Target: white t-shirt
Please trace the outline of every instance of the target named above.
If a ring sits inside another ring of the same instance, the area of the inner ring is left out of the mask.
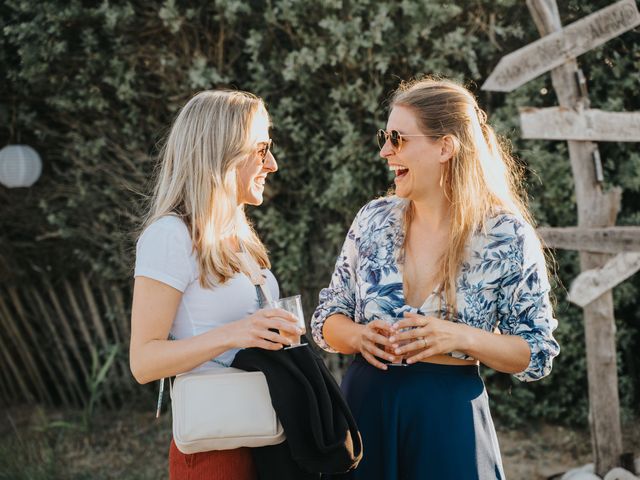
[[[136,248],[136,260],[134,277],[144,276],[167,284],[183,293],[170,333],[177,340],[201,334],[219,326],[244,318],[253,313],[259,308],[256,288],[245,274],[237,274],[222,285],[211,288],[202,288],[199,282],[199,269],[187,226],[179,217],[168,215],[157,220],[147,227],[138,240]],[[224,365],[229,366],[239,349],[231,349],[194,370]],[[279,298],[279,288],[276,279],[269,270],[265,269],[261,271],[266,278],[266,286],[273,299]]]

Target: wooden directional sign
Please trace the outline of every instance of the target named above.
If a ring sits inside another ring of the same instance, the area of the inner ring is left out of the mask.
[[[640,227],[634,226],[628,227],[586,228],[573,227],[551,228],[538,228],[537,231],[544,241],[547,247],[570,250],[584,251],[605,253],[640,252]]]
[[[502,58],[482,87],[483,90],[509,92],[538,76],[582,54],[631,29],[640,24],[640,17],[635,0],[621,0],[565,27],[561,30],[546,36]]]
[[[561,107],[553,107],[544,109],[526,108],[520,109],[520,118],[523,138],[528,139],[599,141],[634,142],[640,142],[640,112],[608,112],[596,109],[590,109],[579,111]]]
[[[573,282],[570,288],[568,299],[573,303],[583,307],[587,305],[597,298],[623,281],[640,269],[640,253],[632,252],[618,254],[614,257],[603,266],[599,268],[582,272]]]

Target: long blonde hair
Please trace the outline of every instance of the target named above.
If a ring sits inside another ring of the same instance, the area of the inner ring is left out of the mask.
[[[532,224],[532,219],[522,194],[523,171],[514,160],[505,144],[499,141],[493,129],[487,122],[486,113],[480,109],[473,94],[464,87],[452,81],[427,77],[422,79],[402,83],[392,97],[391,105],[407,107],[416,115],[420,129],[426,135],[449,136],[454,142],[454,155],[443,166],[441,181],[444,193],[450,204],[451,217],[447,247],[439,262],[435,281],[446,301],[446,314],[449,319],[456,313],[456,280],[458,272],[465,258],[465,250],[470,235],[484,228],[485,222],[493,213],[502,212],[516,214]],[[405,218],[405,230],[411,221],[411,208],[407,208]]]
[[[238,239],[241,247],[263,268],[270,268],[266,249],[251,226],[245,214],[244,207],[238,203],[236,167],[254,153],[251,125],[256,115],[268,115],[261,99],[247,92],[218,90],[199,92],[182,108],[174,122],[160,154],[160,161],[151,206],[143,224],[145,228],[157,219],[166,215],[180,216],[189,229],[200,272],[199,282],[205,288],[224,283],[239,272],[250,274],[230,240]]]

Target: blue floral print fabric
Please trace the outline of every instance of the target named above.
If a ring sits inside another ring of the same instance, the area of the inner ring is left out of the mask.
[[[457,311],[452,321],[463,323],[487,331],[499,330],[501,334],[518,335],[528,342],[531,352],[530,362],[526,370],[515,375],[519,379],[525,381],[538,380],[551,372],[553,358],[559,353],[559,346],[551,334],[557,326],[549,299],[550,288],[542,248],[534,230],[525,220],[515,215],[500,213],[486,220],[483,230],[473,234],[467,244],[466,258],[461,267],[457,280]],[[395,324],[407,311],[445,319],[444,297],[433,291],[419,308],[406,305],[404,299],[402,273],[402,248],[404,241],[404,213],[409,201],[393,196],[372,200],[360,210],[353,222],[335,266],[330,285],[320,292],[319,304],[311,320],[312,335],[316,343],[326,351],[335,352],[324,340],[322,330],[325,320],[333,314],[340,313],[363,325],[379,318]],[[472,359],[462,352],[450,352],[451,356],[463,359]]]

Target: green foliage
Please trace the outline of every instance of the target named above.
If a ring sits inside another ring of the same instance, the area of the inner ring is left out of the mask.
[[[104,359],[101,361],[98,351],[95,347],[91,349],[91,369],[87,383],[89,396],[79,417],[72,420],[58,420],[48,421],[43,415],[43,420],[37,430],[45,432],[56,429],[71,430],[75,430],[87,434],[91,432],[93,426],[96,407],[99,401],[104,394],[105,381],[109,372],[113,366],[120,348],[118,344],[109,346],[103,354]]]
[[[475,90],[498,130],[512,141],[516,153],[529,170],[528,187],[532,209],[540,224],[559,226],[576,224],[575,200],[566,143],[519,140],[518,107],[556,105],[549,75],[545,75],[506,95],[479,91],[479,87],[502,56],[539,38],[524,3],[516,0],[443,2],[358,0],[317,2],[298,0],[188,2],[179,0],[107,2],[95,5],[77,0],[7,1],[0,4],[0,82],[0,124],[13,127],[0,132],[3,141],[30,143],[42,154],[45,164],[42,178],[30,191],[0,189],[0,275],[9,282],[25,281],[44,272],[55,277],[90,270],[103,279],[124,283],[130,282],[135,234],[153,170],[156,148],[180,106],[196,91],[225,86],[249,90],[265,98],[272,117],[280,172],[269,182],[265,205],[250,212],[268,247],[284,293],[303,292],[309,314],[319,289],[326,285],[345,233],[356,211],[368,200],[385,192],[390,184],[384,162],[378,158],[373,132],[386,122],[388,96],[401,80],[433,72],[461,80]],[[567,304],[565,290],[579,270],[576,253],[558,253],[556,298],[562,351],[551,377],[531,386],[496,374],[486,376],[499,415],[510,421],[536,416],[583,424],[587,416],[585,358],[581,311]],[[640,39],[632,31],[579,58],[588,80],[593,107],[614,110],[640,110]],[[638,282],[635,278],[615,290],[622,402],[627,412],[640,403],[639,342]],[[625,190],[619,224],[639,224],[640,158],[636,144],[601,144],[607,186],[621,185]],[[560,2],[565,25],[611,3],[606,0]]]
[[[103,387],[108,373],[113,365],[119,350],[119,345],[116,344],[109,347],[102,362],[100,361],[97,349],[93,348],[91,352],[92,361],[90,377],[88,380],[89,394],[89,398],[85,407],[82,418],[82,424],[85,431],[88,431],[91,427],[96,405],[103,393]]]

